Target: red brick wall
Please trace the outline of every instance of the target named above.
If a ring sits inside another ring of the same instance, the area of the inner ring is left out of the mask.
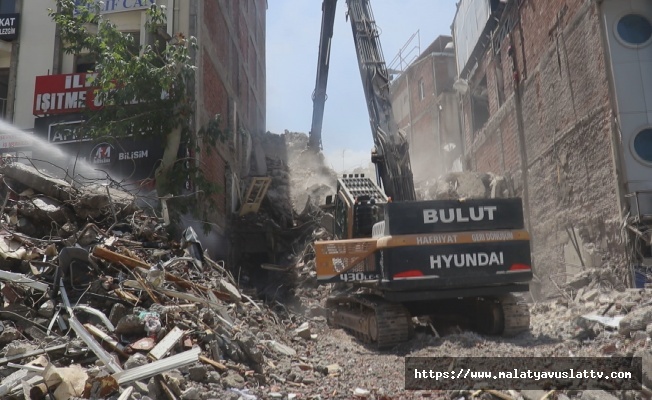
[[[488,49],[470,81],[477,82],[486,72],[491,118],[483,128],[474,133],[471,128],[471,110],[469,96],[464,98],[464,134],[468,163],[477,171],[497,173],[515,177],[518,190],[523,167],[526,163],[529,203],[529,218],[532,230],[534,263],[541,276],[556,275],[564,279],[565,266],[564,249],[569,243],[565,228],[570,225],[579,230],[582,242],[594,244],[597,252],[607,257],[618,256],[611,244],[603,245],[619,235],[617,225],[605,223],[619,216],[611,142],[611,109],[598,13],[595,4],[579,0],[551,0],[544,5],[538,0],[525,0],[521,9],[521,24],[511,32],[522,94],[521,108],[526,160],[521,159],[517,121],[518,102],[514,96],[515,83],[511,57],[507,54],[511,44],[508,36],[502,44],[499,54],[494,56],[493,49]],[[506,102],[500,105],[496,73],[498,59],[502,67]]]
[[[227,91],[214,66],[206,50],[204,49],[202,70],[204,85],[212,89],[204,91],[204,102],[205,112],[209,115],[228,115]],[[202,169],[205,177],[212,182],[218,184],[223,189],[225,189],[225,174],[226,162],[219,152],[214,152],[208,153],[204,150],[201,155],[202,165]],[[224,190],[211,201],[216,201],[216,206],[219,212],[223,214],[226,212],[226,191]]]
[[[203,15],[200,26],[202,33],[200,42],[202,55],[201,82],[203,97],[198,103],[204,105],[200,111],[202,121],[206,122],[216,114],[222,115],[223,127],[229,134],[227,143],[219,146],[218,152],[202,153],[202,161],[205,177],[223,187],[223,192],[214,199],[221,215],[225,215],[230,188],[225,188],[227,167],[237,171],[245,161],[242,156],[244,150],[232,143],[233,133],[241,129],[251,133],[260,133],[265,131],[265,22],[266,4],[265,0],[229,1],[202,1]],[[233,116],[236,109],[238,126],[233,126]]]

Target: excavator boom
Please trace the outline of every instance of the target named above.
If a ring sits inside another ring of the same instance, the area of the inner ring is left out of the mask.
[[[321,134],[322,130],[325,102],[327,98],[326,93],[329,69],[331,44],[333,33],[334,22],[337,0],[324,0],[322,4],[322,20],[318,59],[317,75],[315,89],[312,96],[313,102],[313,109],[312,122],[308,146],[311,150],[318,151],[322,149]]]
[[[346,329],[362,340],[386,348],[408,340],[411,334],[413,317],[424,317],[436,322],[450,320],[451,315],[478,332],[511,336],[529,329],[529,311],[512,293],[527,291],[532,278],[530,238],[524,227],[522,199],[416,200],[407,139],[394,119],[390,94],[390,79],[381,48],[378,29],[368,0],[346,0],[368,112],[375,147],[371,158],[376,166],[376,182],[362,174],[350,174],[338,179],[336,195],[327,197],[325,209],[332,210],[331,229],[334,239],[314,242],[316,275],[319,284],[335,284],[326,302],[328,324]],[[321,39],[310,144],[313,149],[321,149],[321,134],[334,14],[336,0],[324,0]]]
[[[371,159],[376,165],[380,183],[388,197],[395,201],[412,201],[416,199],[407,141],[404,134],[400,132],[394,118],[390,99],[389,76],[379,40],[379,34],[369,0],[347,0],[348,12],[352,28],[358,62],[367,104],[373,139],[376,147]]]

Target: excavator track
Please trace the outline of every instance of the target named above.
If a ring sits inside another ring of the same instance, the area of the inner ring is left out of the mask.
[[[331,326],[345,329],[364,343],[373,344],[380,349],[389,348],[408,340],[411,332],[411,317],[407,309],[402,304],[389,302],[379,296],[368,294],[349,294],[329,298],[326,305],[330,310],[328,321]]]
[[[502,336],[510,337],[515,336],[523,332],[529,331],[530,327],[530,317],[529,308],[525,302],[520,301],[517,297],[512,294],[508,294],[500,297],[499,300],[502,310],[503,318],[503,325]]]

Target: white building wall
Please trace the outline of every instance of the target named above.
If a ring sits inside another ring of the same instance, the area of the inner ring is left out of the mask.
[[[55,25],[48,13],[47,8],[55,8],[55,0],[40,0],[38,1],[24,1],[21,13],[20,40],[20,49],[18,63],[14,120],[14,124],[21,129],[32,129],[34,125],[34,116],[32,115],[35,80],[36,76],[49,74],[52,70],[54,54]]]
[[[55,0],[41,0],[35,1],[23,1],[23,7],[21,12],[20,43],[15,104],[14,124],[19,128],[28,130],[33,129],[35,118],[32,114],[35,83],[36,76],[52,74],[54,56],[55,40],[55,25],[48,13],[48,8],[56,8]],[[146,36],[145,23],[145,9],[105,14],[105,18],[115,23],[119,30],[132,32],[141,31],[141,44],[143,44]],[[75,56],[63,54],[61,74],[74,73]],[[9,67],[10,61],[10,54],[0,50],[0,68]],[[188,21],[187,7],[180,6],[186,13],[174,19],[183,21],[182,25],[188,26]],[[165,5],[171,0],[158,0],[156,4]],[[178,4],[176,9],[180,10]]]

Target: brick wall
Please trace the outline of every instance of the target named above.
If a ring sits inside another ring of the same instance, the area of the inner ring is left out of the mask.
[[[521,22],[501,44],[499,53],[489,47],[470,80],[472,85],[486,75],[491,119],[482,127],[474,131],[471,125],[472,115],[469,95],[465,96],[463,103],[464,138],[467,146],[467,165],[478,171],[491,172],[514,177],[518,195],[523,195],[521,177],[527,178],[533,253],[536,272],[544,281],[544,289],[552,289],[546,275],[563,281],[568,261],[564,257],[564,251],[569,244],[567,227],[580,231],[580,240],[603,258],[619,258],[621,254],[614,245],[618,232],[616,221],[619,215],[611,141],[612,133],[610,121],[613,117],[609,96],[604,55],[602,49],[599,18],[595,4],[577,0],[552,0],[544,6],[536,0],[525,0],[521,9],[512,9],[514,15],[520,12]],[[517,115],[522,114],[525,158],[521,154]],[[518,71],[517,80],[511,69],[515,58]],[[520,86],[520,103],[515,93],[517,82]],[[528,173],[521,171],[525,164]],[[500,75],[504,82],[501,90]]]
[[[448,107],[444,110],[446,122],[440,125],[440,97],[444,95],[451,90],[454,79],[454,58],[445,56],[430,54],[437,51],[433,46],[439,44],[440,39],[438,39],[397,79],[392,84],[392,104],[397,125],[406,131],[410,145],[410,155],[414,176],[417,181],[436,176],[444,172],[444,168],[449,167],[453,160],[449,157],[444,157],[441,140],[449,136],[459,137],[459,124],[450,121],[458,122],[458,107]],[[454,140],[455,144],[459,146],[459,140]]]
[[[231,197],[230,187],[226,187],[226,175],[230,170],[240,171],[242,165],[248,165],[245,155],[247,151],[242,146],[246,141],[242,140],[237,132],[241,129],[250,133],[263,133],[265,129],[265,24],[266,2],[262,0],[234,1],[221,0],[204,2],[202,6],[203,14],[200,26],[202,30],[201,41],[202,62],[200,76],[203,96],[199,103],[203,107],[199,110],[201,123],[205,123],[216,114],[222,115],[223,128],[228,134],[227,142],[218,146],[217,152],[202,151],[201,157],[204,176],[224,189],[219,195],[212,199],[220,213],[215,218],[224,222],[227,211],[227,198]],[[237,111],[237,126],[233,125],[234,117]]]

